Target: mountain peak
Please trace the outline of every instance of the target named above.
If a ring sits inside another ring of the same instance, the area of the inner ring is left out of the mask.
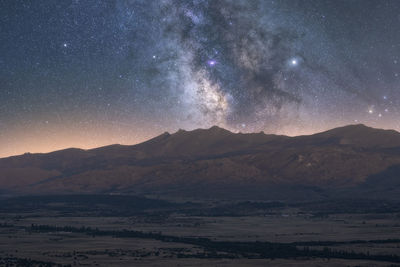
[[[399,133],[393,130],[387,130],[376,128],[371,127],[363,124],[350,124],[352,125],[348,125],[340,127],[338,127],[318,134],[325,134],[329,133],[336,134],[364,134],[373,132],[376,133],[388,133],[399,134]]]
[[[211,127],[207,130],[218,131],[216,130],[222,131],[220,130],[225,131],[229,131],[225,129],[215,125]]]
[[[200,128],[188,131],[186,130],[180,129],[171,136],[190,136],[193,138],[195,138],[201,135],[203,136],[206,135],[215,135],[224,134],[222,135],[230,134],[234,135],[234,133],[230,132],[231,131],[225,129],[218,126],[213,126],[207,129],[201,128]]]
[[[339,129],[344,130],[352,130],[356,129],[361,130],[376,129],[375,128],[368,126],[367,126],[364,124],[349,124],[351,125],[347,125],[340,127],[339,127],[332,129],[333,131],[334,129],[341,130]]]
[[[340,144],[347,145],[354,145],[366,147],[391,147],[400,146],[400,133],[393,130],[389,130],[379,129],[367,126],[363,124],[355,124],[336,128],[320,133],[310,136],[311,137],[326,138],[333,139],[337,140]]]

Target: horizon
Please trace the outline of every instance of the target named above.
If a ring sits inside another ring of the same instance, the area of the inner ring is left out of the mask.
[[[394,129],[389,129],[377,128],[364,124],[361,123],[357,124],[349,124],[336,127],[308,134],[293,135],[293,136],[290,135],[267,133],[263,131],[255,132],[242,132],[238,131],[238,132],[231,131],[225,128],[215,125],[208,128],[195,128],[190,130],[180,129],[173,132],[164,131],[164,132],[157,134],[142,141],[135,143],[129,144],[113,143],[101,145],[100,146],[88,147],[87,148],[74,146],[64,147],[47,151],[38,151],[36,152],[28,151],[18,154],[2,156],[0,155],[0,159],[25,155],[28,154],[45,154],[55,152],[72,149],[84,150],[84,151],[111,146],[117,145],[126,146],[134,146],[148,141],[162,135],[166,133],[171,135],[175,134],[180,131],[191,132],[197,130],[209,130],[214,127],[218,127],[218,128],[226,130],[234,134],[250,134],[261,133],[267,135],[273,135],[290,137],[292,138],[304,136],[310,136],[340,128],[352,126],[364,126],[368,128],[382,130],[389,130],[394,131],[400,134],[400,132]]]

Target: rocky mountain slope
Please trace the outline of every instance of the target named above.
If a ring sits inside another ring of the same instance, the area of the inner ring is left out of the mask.
[[[0,159],[0,190],[4,193],[34,194],[39,193],[127,193],[190,197],[252,198],[263,199],[294,199],[323,198],[337,195],[387,197],[396,197],[400,191],[400,133],[390,130],[375,129],[362,125],[351,125],[312,135],[293,137],[269,135],[263,133],[243,134],[236,134],[215,126],[209,129],[199,129],[192,131],[180,130],[173,134],[165,133],[146,142],[134,146],[113,145],[90,150],[68,149],[45,154],[30,154]]]

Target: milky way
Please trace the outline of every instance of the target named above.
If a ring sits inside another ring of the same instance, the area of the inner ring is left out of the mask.
[[[166,131],[174,132],[180,128],[190,130],[218,125],[235,132],[260,132],[293,135],[308,134],[347,124],[363,123],[371,126],[400,130],[400,34],[400,2],[380,0],[330,1],[294,1],[194,0],[190,1],[176,0],[145,1],[125,0],[106,1],[96,0],[34,1],[6,0],[0,2],[0,157],[27,152],[43,152],[72,146],[86,148],[115,143],[134,144]]]

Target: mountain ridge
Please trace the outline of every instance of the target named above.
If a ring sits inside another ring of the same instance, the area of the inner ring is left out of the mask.
[[[0,159],[0,190],[14,193],[106,193],[194,195],[208,194],[216,196],[226,195],[231,198],[240,195],[258,195],[262,198],[294,198],[298,195],[306,196],[311,194],[306,192],[322,192],[348,188],[356,188],[366,183],[373,184],[386,179],[374,178],[372,183],[368,177],[381,177],[389,169],[397,171],[400,164],[400,133],[396,131],[377,129],[362,125],[349,125],[311,135],[292,137],[259,133],[233,133],[225,129],[215,126],[208,129],[198,129],[191,131],[180,130],[172,134],[166,132],[142,143],[134,145],[113,145],[85,150],[72,148],[48,153],[28,154]],[[390,184],[396,184],[396,176],[390,170]],[[378,195],[388,189],[380,182]]]
[[[144,141],[140,143],[131,145],[119,144],[112,144],[88,149],[84,149],[75,147],[71,147],[57,150],[49,152],[40,152],[34,153],[30,152],[26,152],[23,154],[9,156],[0,158],[0,160],[10,158],[23,156],[36,155],[42,155],[61,152],[71,151],[88,152],[100,150],[108,148],[120,147],[124,147],[131,148],[143,144],[155,141],[155,140],[163,138],[172,136],[177,134],[190,133],[194,133],[200,131],[210,131],[217,129],[222,130],[231,134],[236,135],[242,135],[246,136],[253,135],[261,135],[273,137],[280,137],[289,139],[296,138],[301,138],[317,136],[326,136],[337,131],[341,129],[352,129],[356,128],[359,129],[376,130],[393,134],[398,134],[400,140],[400,132],[393,129],[383,129],[371,127],[364,124],[352,124],[343,126],[312,134],[304,135],[292,136],[276,134],[267,134],[262,131],[257,133],[246,133],[238,132],[236,133],[215,125],[209,128],[198,128],[190,131],[182,129],[180,129],[174,133],[165,132],[161,134]],[[400,146],[400,142],[398,145]]]

